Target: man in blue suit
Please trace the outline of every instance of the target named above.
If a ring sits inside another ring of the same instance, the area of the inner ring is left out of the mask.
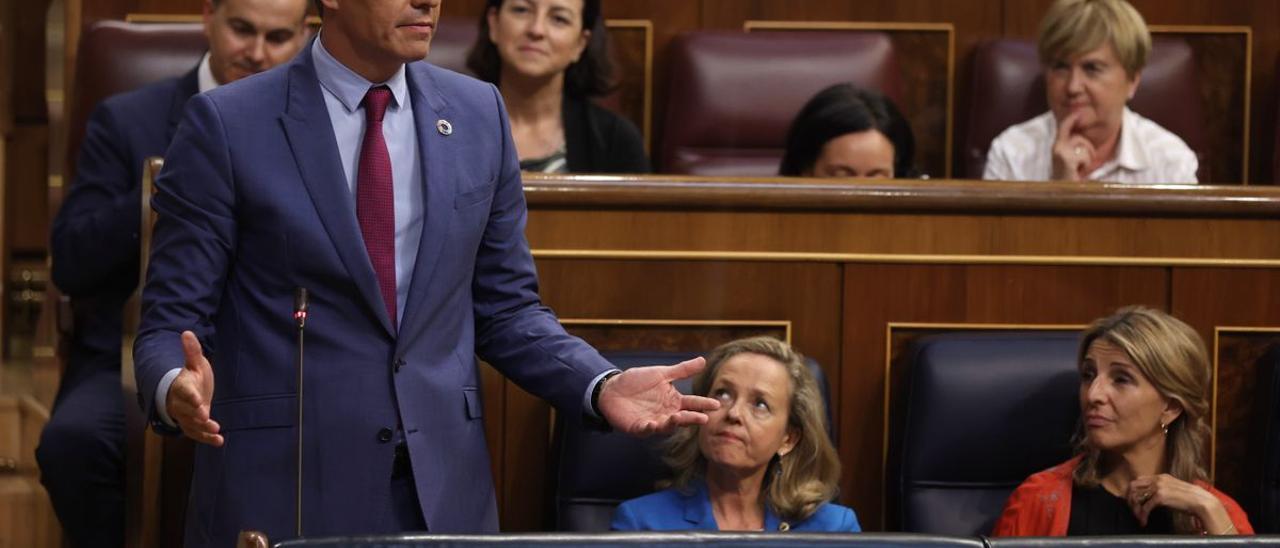
[[[138,281],[139,190],[144,158],[163,154],[178,124],[186,101],[194,95],[289,60],[305,43],[306,0],[210,0],[205,4],[204,29],[210,48],[198,65],[180,77],[168,79],[106,99],[93,110],[79,153],[75,178],[53,224],[51,243],[53,279],[61,291],[71,297],[75,313],[64,374],[50,421],[43,430],[37,454],[41,477],[72,546],[115,546],[123,544],[124,518],[124,412],[120,374],[121,310]]]
[[[295,534],[295,493],[301,488],[301,531],[306,536],[427,530],[434,532],[495,532],[497,512],[483,428],[475,354],[570,416],[601,417],[617,429],[640,434],[706,421],[703,411],[719,407],[714,400],[678,394],[669,381],[700,371],[703,360],[617,372],[585,342],[568,335],[538,298],[535,268],[524,233],[526,210],[517,159],[501,97],[494,86],[423,63],[438,18],[441,0],[323,0],[321,35],[290,64],[192,99],[167,155],[153,204],[158,214],[139,337],[135,345],[138,385],[154,425],[203,442],[197,449],[186,531],[187,546],[227,546],[241,529],[258,529],[276,538]],[[310,290],[301,426],[297,414],[296,326],[291,315],[296,287]],[[302,432],[302,471],[295,470],[299,425]]]

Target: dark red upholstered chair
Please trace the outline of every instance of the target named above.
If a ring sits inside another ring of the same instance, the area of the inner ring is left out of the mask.
[[[701,175],[766,176],[776,174],[789,124],[805,102],[820,90],[835,83],[846,82],[880,91],[901,105],[900,74],[889,35],[876,31],[839,32],[805,31],[792,32],[776,31],[746,33],[709,31],[688,33],[676,39],[672,46],[669,93],[665,127],[661,141],[660,168],[663,172]]]
[[[69,115],[66,182],[74,181],[75,162],[88,118],[94,107],[107,97],[160,80],[181,75],[195,67],[208,47],[200,23],[129,23],[118,21],[101,21],[91,26],[82,34],[77,57],[75,80],[69,100],[70,110]]]
[[[466,58],[477,37],[479,29],[477,20],[473,17],[442,17],[433,36],[430,49],[426,59],[431,63],[444,68],[465,74],[472,75],[471,71],[466,67]]]
[[[956,172],[965,178],[978,179],[982,176],[988,149],[993,139],[1006,128],[1046,112],[1045,85],[1035,43],[1029,40],[997,39],[982,43],[975,50],[972,69],[968,132],[963,136],[960,168]],[[1183,139],[1199,158],[1199,178],[1203,181],[1211,161],[1208,135],[1204,131],[1203,107],[1192,48],[1184,39],[1156,35],[1137,93],[1129,105],[1132,110],[1154,121]]]
[[[101,21],[88,28],[81,36],[70,103],[66,180],[73,184],[75,163],[87,120],[95,105],[107,97],[163,79],[182,75],[196,66],[208,45],[199,23],[156,24]],[[136,335],[138,297],[136,293],[126,306],[123,365],[127,438],[126,505],[126,546],[180,546],[187,491],[189,487],[192,449],[190,441],[184,438],[161,438],[145,431],[146,419],[136,404],[136,389],[133,385],[130,324]],[[155,116],[168,117],[168,110],[160,110]]]

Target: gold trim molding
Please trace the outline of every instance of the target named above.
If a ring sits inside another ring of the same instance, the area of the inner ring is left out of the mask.
[[[801,262],[842,263],[939,264],[1027,265],[1042,266],[1142,266],[1165,267],[1280,268],[1280,259],[1143,257],[1020,255],[910,254],[836,253],[725,251],[540,249],[533,249],[533,256],[539,259],[675,261]]]
[[[792,344],[792,322],[788,320],[735,320],[721,319],[699,320],[645,319],[595,318],[560,318],[560,324],[567,326],[620,326],[624,327],[643,326],[666,327],[766,327],[783,328],[785,335],[785,342]]]

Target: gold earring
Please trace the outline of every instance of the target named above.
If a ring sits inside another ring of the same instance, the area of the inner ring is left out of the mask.
[[[1162,431],[1164,435],[1168,436],[1168,428],[1169,428],[1167,424],[1161,421],[1160,426]]]

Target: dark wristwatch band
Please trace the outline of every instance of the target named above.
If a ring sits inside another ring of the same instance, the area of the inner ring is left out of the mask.
[[[603,420],[604,416],[599,407],[599,398],[602,392],[605,383],[614,377],[622,373],[620,370],[615,370],[605,374],[596,384],[593,389],[590,400],[591,410],[594,414]]]

